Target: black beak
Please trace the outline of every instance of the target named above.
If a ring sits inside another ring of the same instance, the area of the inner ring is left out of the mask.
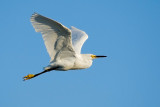
[[[106,56],[102,56],[96,55],[96,58],[108,57]]]

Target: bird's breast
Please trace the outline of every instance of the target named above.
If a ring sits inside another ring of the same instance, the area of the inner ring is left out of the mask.
[[[75,60],[74,67],[73,65],[72,69],[83,69],[88,68],[92,65],[92,61],[90,60]]]
[[[55,70],[65,71],[69,70],[82,69],[89,68],[92,64],[92,60],[85,59],[81,58],[67,58],[63,59],[59,59],[59,60],[54,62],[49,65],[49,67],[55,67],[53,66],[59,67]]]

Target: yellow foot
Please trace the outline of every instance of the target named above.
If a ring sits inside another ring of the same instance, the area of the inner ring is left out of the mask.
[[[25,80],[27,80],[32,78],[36,75],[32,74],[28,74],[28,75],[22,78]]]

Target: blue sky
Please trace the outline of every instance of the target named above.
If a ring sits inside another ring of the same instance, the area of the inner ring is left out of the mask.
[[[0,16],[1,39],[0,46],[1,50],[0,55],[1,73],[0,82],[1,86],[0,91],[0,107],[6,107],[67,107],[160,107],[160,77],[159,79],[160,71],[160,0],[88,0],[25,0],[27,1],[17,0],[12,1],[6,0],[1,0],[0,3],[1,4],[0,8],[1,18]],[[43,67],[47,66],[50,59],[45,47],[40,33],[35,32],[30,22],[30,16],[35,12],[58,21],[68,27],[74,26],[85,31],[89,35],[89,39],[85,43],[82,50],[82,53],[90,53],[98,55],[107,55],[107,58],[94,60],[92,67],[88,69],[63,72],[57,72],[53,71],[27,81],[22,81],[22,77],[30,73],[37,73],[42,71]]]

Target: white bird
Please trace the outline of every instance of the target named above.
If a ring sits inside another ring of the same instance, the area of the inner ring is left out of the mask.
[[[25,79],[23,80],[27,80],[35,77],[41,74],[48,72],[52,70],[57,70],[64,71],[69,70],[82,69],[89,68],[92,64],[92,60],[96,58],[105,57],[107,56],[98,56],[91,54],[81,54],[81,48],[84,42],[87,40],[88,36],[85,32],[74,27],[71,27],[71,29],[69,29],[60,23],[48,18],[36,13],[34,13],[31,17],[31,22],[36,32],[41,32],[44,42],[50,57],[50,64],[46,67],[44,67],[44,71],[36,74],[29,74],[23,78]]]

